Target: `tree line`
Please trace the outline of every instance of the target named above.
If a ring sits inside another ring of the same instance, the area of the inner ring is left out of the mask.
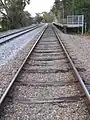
[[[69,15],[84,15],[85,17],[85,21],[90,27],[90,0],[55,0],[54,4],[51,10],[55,15],[57,19],[64,18],[65,18]]]
[[[32,18],[30,13],[28,11],[24,11],[25,7],[30,4],[30,0],[0,0],[0,13],[2,16],[0,18],[0,25],[2,26],[3,30],[6,30],[20,28],[26,26],[27,26],[33,23],[48,22],[52,22],[53,20],[53,16],[49,13],[45,12],[41,13],[37,13],[35,17],[33,18]]]
[[[31,17],[30,13],[28,11],[24,11],[25,8],[27,4],[30,4],[30,0],[0,0],[0,13],[2,17],[0,19],[0,24],[1,24],[3,29],[5,30],[10,29],[20,28],[21,27],[26,26],[31,23],[32,18]]]
[[[51,23],[54,19],[53,13],[52,15],[51,12],[43,12],[41,13],[37,13],[35,17],[36,21],[36,22],[41,23],[39,22],[47,23]]]
[[[38,13],[34,19],[34,21],[39,23],[42,22],[51,22],[53,21],[55,17],[60,21],[61,18],[65,18],[69,15],[76,15],[80,14],[79,15],[83,14],[85,17],[85,23],[86,21],[90,29],[90,0],[55,0],[54,4],[52,8],[49,13],[45,12],[44,12],[40,14]],[[28,11],[24,11],[24,10],[26,6],[26,5],[30,4],[30,0],[0,0],[0,15],[1,13],[2,17],[0,17],[0,24],[1,24],[3,29],[5,30],[18,28],[22,27],[27,26],[33,23],[33,19]]]

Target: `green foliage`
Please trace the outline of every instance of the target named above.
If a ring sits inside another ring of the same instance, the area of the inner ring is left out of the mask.
[[[87,34],[90,35],[90,29],[88,29]]]
[[[51,12],[55,15],[57,19],[59,19],[61,14],[61,10],[62,4],[60,0],[55,0],[54,4],[51,10]]]
[[[85,21],[88,22],[90,21],[90,0],[82,0],[79,4],[79,2],[78,0],[76,6],[75,10],[75,14],[83,14],[85,17]]]
[[[3,29],[10,29],[19,28],[23,26],[24,25],[23,21],[24,22],[22,18],[25,16],[24,9],[26,5],[30,3],[30,0],[0,0],[0,13],[3,15],[1,24],[2,24]]]
[[[36,22],[40,23],[43,19],[44,18],[37,13],[35,18],[36,20]]]
[[[73,14],[78,15],[76,14],[82,15],[82,13],[85,17],[85,22],[89,23],[90,25],[90,0],[65,0],[59,1],[61,0],[55,0],[55,2],[53,6],[52,11],[55,15],[57,18],[57,16],[61,16],[62,19],[63,17],[63,13],[65,18],[69,15],[75,15]]]
[[[67,15],[71,15],[73,10],[73,3],[74,5],[73,0],[62,0],[63,7],[64,11],[64,16],[66,19]]]
[[[60,0],[55,0],[55,2],[54,3],[57,10],[60,10],[61,3]]]
[[[53,22],[54,18],[54,17],[50,11],[50,13],[44,12],[42,13],[37,13],[35,19],[35,21],[39,23],[42,22],[50,23]]]
[[[22,15],[22,23],[21,23],[23,28],[23,26],[28,26],[32,24],[33,22],[33,20],[30,13],[28,11],[24,11]]]
[[[54,19],[52,14],[45,12],[43,14],[43,18],[45,21],[45,22],[49,23],[53,22],[53,18]]]

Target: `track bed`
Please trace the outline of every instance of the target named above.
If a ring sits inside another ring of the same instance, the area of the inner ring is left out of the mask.
[[[49,25],[42,37],[34,49],[24,65],[17,78],[7,96],[6,100],[6,106],[5,104],[3,111],[2,109],[0,120],[90,120],[90,115],[87,108],[85,104],[85,100],[86,98],[84,93],[80,91],[79,87],[79,83],[75,78],[73,75],[73,69],[72,69],[68,60],[65,54],[56,37],[51,25]]]

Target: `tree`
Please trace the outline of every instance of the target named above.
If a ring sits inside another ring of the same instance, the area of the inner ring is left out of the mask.
[[[0,0],[0,12],[3,16],[2,21],[2,25],[5,29],[6,26],[6,29],[18,28],[22,26],[23,22],[22,24],[22,18],[24,13],[24,9],[26,5],[30,3],[30,0]]]
[[[55,0],[55,2],[54,3],[58,11],[59,10],[62,8],[60,8],[61,4],[61,1],[59,0]]]
[[[43,15],[43,19],[46,20],[44,21],[49,23],[53,22],[53,18],[54,19],[52,14],[50,13],[44,12]]]
[[[32,24],[33,22],[33,18],[32,18],[30,13],[28,11],[24,11],[22,18],[22,26],[28,26]]]
[[[36,13],[35,20],[36,22],[40,23],[43,19],[43,17],[38,13]]]
[[[55,2],[53,6],[52,10],[56,17],[58,18],[58,16],[61,16],[62,19],[64,15],[65,19],[68,15],[84,15],[85,16],[85,20],[90,26],[90,0],[65,0],[59,1],[61,0],[55,0]],[[58,12],[59,11],[61,12]]]
[[[61,8],[62,10],[62,2],[59,0],[55,0],[54,4],[51,10],[59,22],[62,15],[61,11],[62,12]]]
[[[75,14],[83,14],[85,18],[85,22],[88,24],[88,28],[90,28],[90,0],[81,0],[83,1],[80,0],[80,2],[77,0],[76,1],[75,5],[76,3]]]
[[[73,15],[76,14],[74,15],[79,14],[81,15],[82,13],[85,17],[86,21],[89,21],[90,19],[90,0],[62,0],[64,6],[65,16],[66,17],[68,15]]]

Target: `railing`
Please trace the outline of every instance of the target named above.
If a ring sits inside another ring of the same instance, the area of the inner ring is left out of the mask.
[[[67,27],[71,28],[74,27],[72,28],[78,27],[76,28],[81,27],[82,29],[82,35],[84,31],[84,15],[69,15],[71,16],[67,16],[67,18],[61,19],[60,20],[58,23],[63,26],[67,26]]]
[[[70,15],[72,16],[67,16],[67,25],[74,25],[83,26],[84,22],[84,15]]]

